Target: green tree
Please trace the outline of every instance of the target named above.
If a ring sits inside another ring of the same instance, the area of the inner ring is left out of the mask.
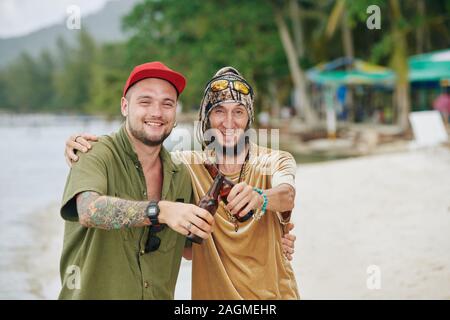
[[[55,102],[60,110],[73,110],[84,111],[89,110],[88,101],[89,103],[91,90],[90,88],[94,70],[94,66],[96,62],[97,47],[91,36],[84,29],[80,31],[78,39],[78,46],[74,48],[68,47],[64,43],[60,44],[60,49],[65,50],[60,52],[60,60],[62,64],[55,76],[56,102]]]
[[[236,66],[250,82],[255,83],[258,97],[257,105],[260,109],[263,96],[268,95],[269,80],[281,79],[287,75],[287,65],[269,2],[252,0],[239,2],[229,0],[219,1],[209,1],[193,0],[188,2],[180,0],[156,1],[146,0],[136,6],[132,12],[125,19],[125,27],[133,33],[128,45],[130,61],[136,64],[151,60],[162,60],[170,66],[183,72],[188,77],[188,85],[182,99],[186,109],[197,106],[201,99],[204,85],[218,68],[227,65]]]
[[[54,94],[55,94],[53,85],[54,83],[54,77],[56,66],[53,58],[49,51],[44,50],[36,61],[37,73],[37,80],[34,87],[34,91],[36,96],[36,102],[35,109],[39,110],[54,111],[55,106],[54,103]]]
[[[17,112],[32,112],[39,108],[39,101],[37,97],[35,88],[39,81],[39,73],[38,66],[31,56],[29,54],[23,53],[14,63],[9,66],[5,72],[4,81],[5,88],[4,92],[7,92],[6,104],[10,106],[10,108]]]
[[[408,116],[410,109],[409,92],[408,69],[407,56],[408,58],[408,51],[405,27],[406,27],[406,22],[402,15],[402,12],[399,0],[390,0],[390,5],[393,22],[392,25],[392,35],[395,45],[393,48],[391,58],[391,65],[396,73],[397,78],[395,91],[395,95],[398,111],[398,123],[402,129],[406,130],[408,126]]]
[[[8,100],[9,96],[7,90],[7,80],[6,75],[4,71],[0,71],[0,112],[3,111],[13,111],[10,109],[12,109],[10,104]]]
[[[275,0],[271,2],[274,14],[274,18],[289,66],[290,73],[295,91],[300,94],[299,104],[295,106],[299,113],[304,116],[306,123],[313,126],[317,123],[317,117],[311,106],[309,99],[309,95],[306,89],[306,85],[307,83],[305,73],[298,60],[304,56],[303,47],[300,43],[302,35],[300,16],[298,12],[299,9],[296,0],[289,1],[290,4],[288,9],[288,4],[284,1]],[[290,16],[294,31],[294,39],[292,36],[288,24],[285,20],[284,13],[287,10],[291,10],[291,15]]]
[[[93,70],[93,76],[91,80],[89,107],[85,108],[86,112],[96,114],[105,114],[109,116],[116,116],[120,115],[120,98],[122,95],[124,80],[127,78],[131,68],[126,62],[126,53],[124,44],[107,44],[100,47],[98,58]]]

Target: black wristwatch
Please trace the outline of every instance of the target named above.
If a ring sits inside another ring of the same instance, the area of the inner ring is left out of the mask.
[[[159,226],[160,224],[158,217],[160,212],[159,206],[158,205],[158,201],[151,200],[145,211],[147,217],[150,219],[152,227],[153,226]]]

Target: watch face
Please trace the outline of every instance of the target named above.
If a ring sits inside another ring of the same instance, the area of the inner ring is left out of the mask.
[[[155,207],[150,207],[149,210],[149,214],[152,215],[156,215],[157,210],[156,209]]]

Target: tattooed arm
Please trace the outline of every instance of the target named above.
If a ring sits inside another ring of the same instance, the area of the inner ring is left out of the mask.
[[[107,230],[135,227],[143,227],[151,224],[149,220],[145,215],[145,210],[148,205],[148,201],[135,201],[125,200],[108,196],[102,196],[95,192],[87,191],[78,194],[76,198],[78,215],[79,215],[79,223],[88,228],[94,227]]]
[[[79,193],[76,198],[78,215],[80,224],[88,228],[97,228],[108,230],[136,227],[143,227],[151,224],[150,220],[145,215],[145,210],[148,205],[149,201],[134,201],[121,199],[108,196],[104,196],[92,191],[87,191]],[[208,238],[212,231],[212,227],[214,223],[214,218],[208,211],[194,205],[168,201],[159,201],[158,205],[160,209],[159,220],[160,224],[166,224],[175,231],[184,235],[192,233],[204,239]]]

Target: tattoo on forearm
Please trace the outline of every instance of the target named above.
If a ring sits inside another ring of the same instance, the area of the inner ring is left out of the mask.
[[[149,202],[141,201],[135,201],[125,200],[108,196],[102,196],[95,192],[87,191],[78,195],[77,200],[77,209],[79,214],[80,222],[82,221],[85,226],[90,227],[94,227],[108,230],[135,227],[141,227],[149,224],[144,212]]]

